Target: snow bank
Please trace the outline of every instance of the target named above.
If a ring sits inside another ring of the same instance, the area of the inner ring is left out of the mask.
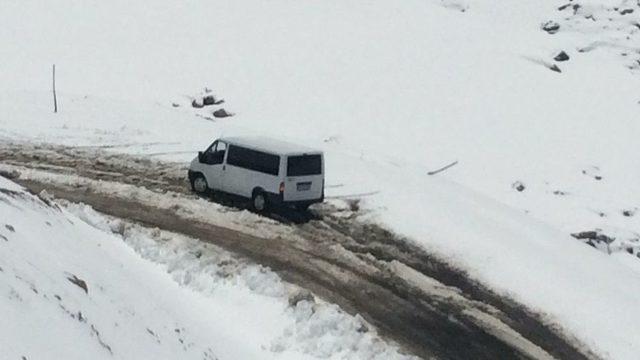
[[[11,358],[123,359],[140,358],[178,359],[406,359],[395,348],[380,340],[361,318],[349,316],[334,305],[319,302],[301,301],[291,308],[288,302],[289,294],[298,290],[267,269],[238,261],[216,247],[173,234],[139,227],[102,216],[85,205],[68,204],[66,210],[24,192],[0,176],[0,247],[4,255],[0,259],[0,315],[4,321],[0,329],[0,344],[4,356]]]

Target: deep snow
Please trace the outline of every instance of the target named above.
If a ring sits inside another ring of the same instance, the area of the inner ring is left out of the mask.
[[[639,75],[637,67],[640,8],[634,0],[583,0],[579,9],[558,10],[563,1],[503,3],[488,0],[375,2],[335,1],[199,1],[191,3],[165,0],[153,6],[128,1],[43,3],[34,1],[0,3],[0,66],[0,137],[87,146],[109,145],[113,151],[131,152],[185,162],[217,136],[260,133],[322,148],[326,151],[328,196],[362,195],[363,220],[379,221],[469,271],[471,276],[541,312],[607,357],[632,360],[640,349],[640,310],[635,304],[640,285],[634,254],[638,254],[640,191],[637,135],[640,131]],[[611,257],[569,237],[569,233],[597,228],[617,239],[609,249],[623,250]],[[213,107],[193,110],[189,103],[206,86],[226,101],[221,106],[237,114],[232,118],[208,120]],[[50,66],[57,63],[60,113],[51,114]],[[547,69],[560,49],[569,53],[570,61],[558,63],[561,74]],[[431,178],[426,172],[457,159],[460,164]],[[561,24],[556,35],[541,31],[541,24],[551,20]],[[526,186],[522,193],[511,188],[517,180]]]

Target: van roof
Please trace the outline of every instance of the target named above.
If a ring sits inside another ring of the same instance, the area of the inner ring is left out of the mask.
[[[225,137],[218,139],[224,142],[235,145],[246,147],[254,150],[258,150],[275,153],[283,155],[290,155],[312,153],[317,154],[322,153],[322,151],[304,146],[291,143],[266,137],[254,136],[243,136],[241,137]]]

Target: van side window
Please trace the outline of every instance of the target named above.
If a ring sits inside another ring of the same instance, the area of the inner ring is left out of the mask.
[[[226,143],[220,141],[216,141],[215,143],[210,146],[204,154],[205,163],[210,165],[221,164],[223,163],[224,157],[227,147]]]
[[[322,173],[322,159],[321,155],[305,155],[289,156],[287,160],[287,176],[297,176],[318,175]]]
[[[280,156],[257,151],[234,145],[229,145],[229,153],[227,159],[227,164],[272,175],[278,175],[279,172]]]

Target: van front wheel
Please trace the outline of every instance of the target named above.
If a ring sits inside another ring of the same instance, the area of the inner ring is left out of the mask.
[[[202,174],[197,174],[192,181],[192,188],[196,193],[201,194],[206,194],[208,191],[208,185],[206,180]]]
[[[264,192],[259,191],[255,191],[252,197],[252,207],[255,211],[260,212],[266,210],[267,206],[267,200],[265,195]]]

